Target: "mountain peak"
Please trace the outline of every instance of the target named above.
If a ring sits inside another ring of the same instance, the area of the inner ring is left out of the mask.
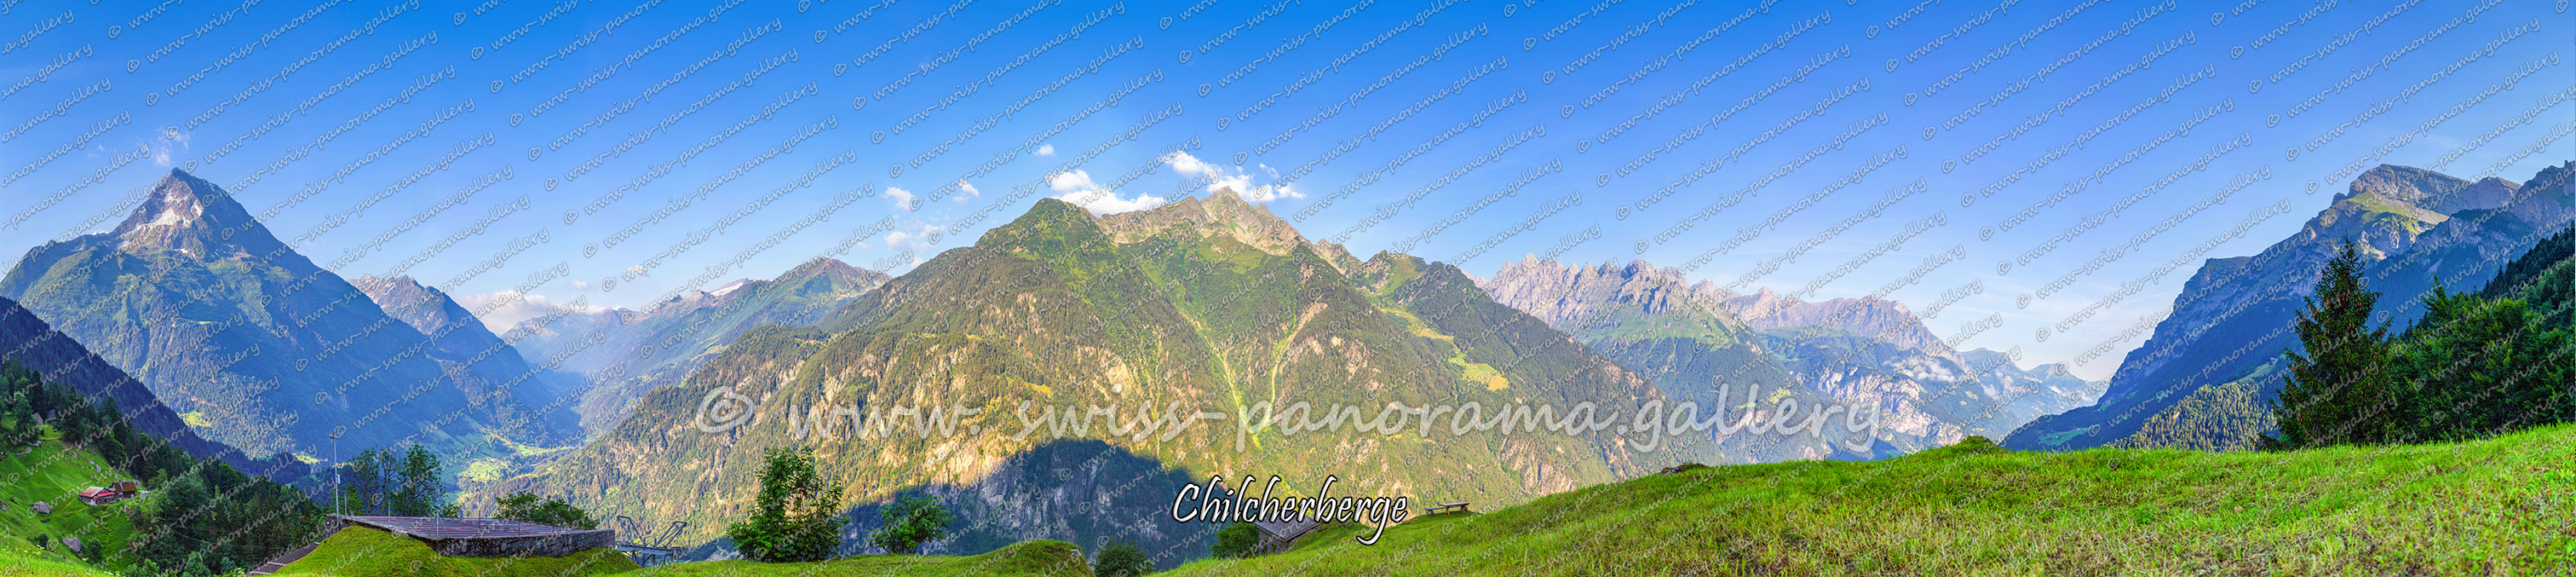
[[[2400,204],[2445,216],[2465,210],[2497,208],[2509,200],[2520,185],[2498,178],[2491,177],[2473,182],[2438,172],[2414,167],[2383,164],[2362,173],[2348,186],[2347,191],[2334,197],[2338,204],[2348,201],[2370,203],[2372,197],[2385,204]]]
[[[796,281],[817,278],[832,278],[848,280],[862,285],[873,286],[887,281],[891,277],[881,272],[857,267],[829,257],[816,257],[779,275],[775,280],[783,282]]]
[[[1250,203],[1231,187],[1221,187],[1204,198],[1190,197],[1151,209],[1101,216],[1100,220],[1118,242],[1129,243],[1169,231],[1178,231],[1205,237],[1223,235],[1271,254],[1284,255],[1307,242],[1291,224],[1271,213],[1266,206]]]
[[[111,234],[121,241],[120,247],[129,251],[147,247],[186,252],[202,258],[217,258],[237,254],[268,255],[282,245],[224,190],[214,184],[174,168],[128,218],[119,224]]]

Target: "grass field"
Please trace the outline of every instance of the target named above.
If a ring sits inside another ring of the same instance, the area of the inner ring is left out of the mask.
[[[685,563],[653,567],[619,577],[737,576],[742,577],[775,576],[817,577],[829,576],[912,577],[953,576],[993,576],[997,577],[1040,576],[1087,577],[1092,575],[1082,551],[1072,544],[1053,540],[1040,540],[1014,544],[982,555],[959,557],[924,555],[862,555],[822,562],[804,563],[763,563],[747,561],[726,561]]]
[[[105,577],[110,575],[76,562],[51,559],[34,552],[26,543],[22,542],[15,546],[0,545],[0,577]]]
[[[1172,575],[1844,575],[1848,574],[2153,575],[2576,575],[2576,426],[2560,426],[2460,444],[2252,453],[2099,449],[2068,453],[2020,453],[1971,442],[1878,462],[1801,462],[1704,468],[1570,491],[1491,513],[1420,518],[1389,529],[1376,547],[1354,543],[1359,527],[1327,528],[1280,554],[1245,560],[1203,560],[1176,569]]]
[[[610,549],[594,549],[559,558],[465,558],[440,556],[421,541],[370,528],[353,526],[335,533],[310,555],[284,567],[276,575],[280,577],[310,576],[361,577],[467,577],[530,576],[567,577],[610,574],[634,570],[638,567],[622,554]]]
[[[314,553],[280,570],[278,577],[330,576],[339,577],[561,577],[613,575],[624,577],[733,576],[795,576],[802,577],[855,576],[911,577],[922,576],[1087,576],[1091,574],[1079,549],[1061,541],[1022,542],[982,555],[962,557],[919,555],[864,555],[815,563],[762,563],[736,560],[676,564],[640,569],[621,554],[607,549],[596,549],[561,558],[443,558],[417,540],[363,527],[350,527],[330,537]]]
[[[2070,453],[2013,452],[1973,441],[1879,462],[1802,462],[1703,468],[1570,491],[1494,512],[1420,517],[1389,529],[1376,547],[1356,544],[1363,526],[1328,527],[1281,554],[1245,560],[1202,560],[1167,575],[1664,575],[1994,574],[1999,575],[2576,575],[2576,426],[2560,426],[2467,443],[2389,447],[2347,447],[2286,453],[2216,453],[2176,450],[2097,449]],[[793,575],[800,576],[1090,575],[1082,550],[1061,541],[1028,541],[975,557],[861,555],[818,563],[695,562],[640,569],[607,549],[552,559],[467,559],[438,557],[419,541],[352,527],[279,575],[447,577],[527,575],[644,577]],[[0,577],[107,575],[77,564],[50,559],[23,541],[0,544]]]

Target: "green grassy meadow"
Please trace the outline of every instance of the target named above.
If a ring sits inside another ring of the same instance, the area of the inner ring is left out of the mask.
[[[1564,492],[1491,513],[1426,517],[1390,528],[1375,547],[1353,542],[1363,527],[1338,527],[1309,536],[1288,552],[1250,559],[1197,561],[1169,573],[1177,575],[2043,575],[2564,575],[2576,572],[2576,426],[2558,426],[2465,443],[2384,447],[2343,447],[2287,453],[2216,453],[2180,450],[2099,449],[2065,453],[2012,452],[1972,442],[1877,462],[1812,461],[1705,468]]]

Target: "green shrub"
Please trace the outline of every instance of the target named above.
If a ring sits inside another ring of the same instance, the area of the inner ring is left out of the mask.
[[[1096,577],[1135,577],[1144,575],[1154,571],[1150,561],[1137,542],[1130,540],[1115,540],[1109,542],[1096,557],[1092,568]]]
[[[939,506],[934,498],[924,495],[917,495],[900,499],[886,507],[881,513],[885,526],[871,533],[868,543],[898,554],[916,553],[923,544],[943,538],[947,535],[946,529],[955,521],[954,515]]]
[[[839,512],[839,487],[817,473],[814,460],[807,449],[774,448],[764,452],[765,463],[758,475],[760,487],[751,519],[729,525],[727,533],[744,557],[762,562],[797,562],[818,561],[830,558],[840,542],[840,531],[847,520]]]
[[[1258,529],[1250,522],[1238,522],[1227,525],[1216,534],[1216,543],[1211,546],[1211,552],[1216,558],[1243,558],[1252,556],[1258,543]]]
[[[526,492],[518,492],[498,500],[499,511],[495,516],[499,518],[561,527],[585,529],[597,529],[597,522],[584,511],[566,502],[559,497],[546,498],[541,502],[539,496]]]

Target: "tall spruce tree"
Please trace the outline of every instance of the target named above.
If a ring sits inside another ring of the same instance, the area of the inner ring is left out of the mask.
[[[2284,387],[2272,407],[2282,436],[2265,438],[2264,447],[2277,450],[2348,444],[2386,442],[2396,431],[2395,398],[2383,370],[2389,351],[2386,323],[2374,328],[2369,322],[2380,293],[2368,290],[2361,273],[2362,263],[2356,243],[2346,238],[2335,257],[2328,261],[2294,327],[2307,354],[2285,349],[2289,364]]]

